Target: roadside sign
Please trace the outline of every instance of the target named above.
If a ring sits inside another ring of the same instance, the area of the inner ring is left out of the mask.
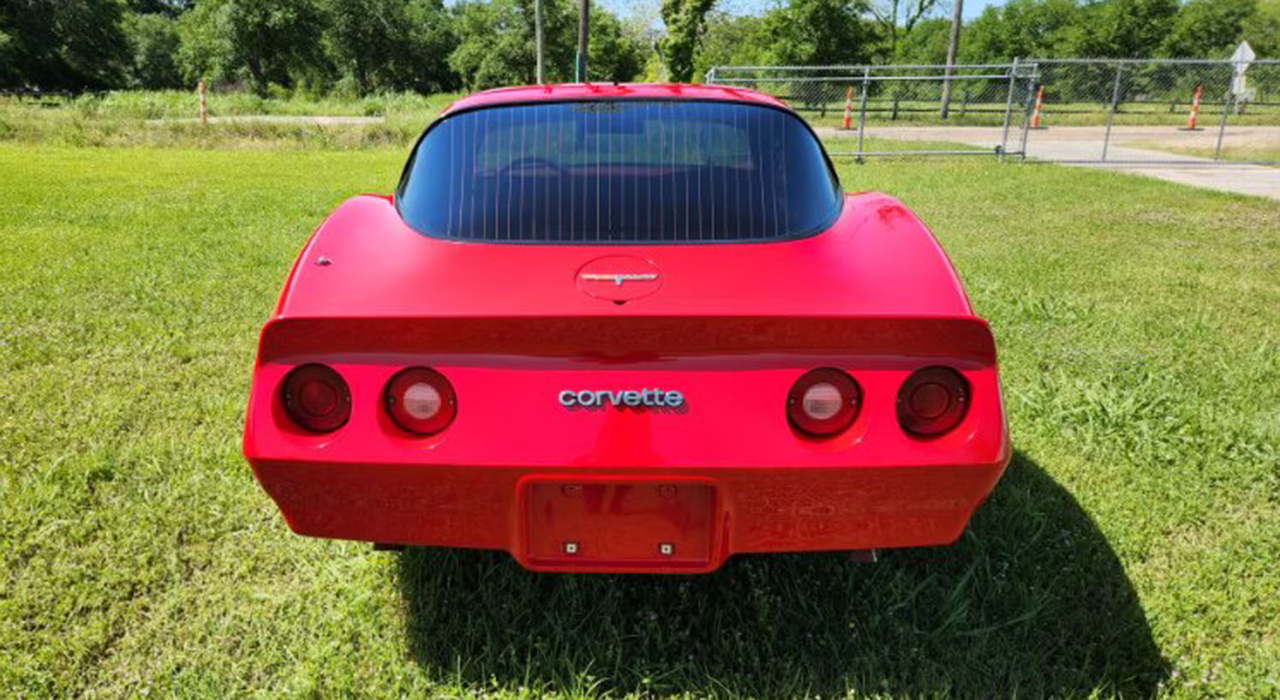
[[[1254,51],[1247,41],[1242,41],[1237,47],[1230,59],[1237,64],[1244,64],[1246,69],[1250,63],[1256,59],[1256,55]]]
[[[1256,58],[1256,54],[1247,41],[1242,41],[1237,47],[1230,59],[1233,63],[1233,76],[1231,92],[1238,99],[1248,100],[1249,91],[1246,83],[1245,72]]]

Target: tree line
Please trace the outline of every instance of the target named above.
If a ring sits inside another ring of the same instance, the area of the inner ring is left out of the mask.
[[[3,0],[0,4],[0,89],[84,90],[188,88],[201,78],[242,85],[263,96],[276,88],[318,94],[356,94],[408,90],[426,93],[534,82],[534,0],[463,0],[447,7],[442,0]],[[589,55],[590,79],[626,81],[644,77],[686,81],[698,78],[712,65],[823,65],[876,63],[944,63],[949,32],[945,0],[785,0],[758,14],[738,15],[715,9],[715,0],[651,0],[661,4],[650,18],[642,10],[625,20],[593,4]],[[1276,56],[1280,46],[1280,0],[1011,0],[964,24],[959,56],[960,62],[1003,62],[1016,57],[1225,57],[1240,40],[1248,40],[1261,56]],[[544,0],[545,60],[548,81],[572,80],[577,10],[574,0]],[[653,30],[659,16],[666,31]]]
[[[1003,5],[987,7],[980,16],[964,23],[957,61],[964,63],[1005,63],[1015,58],[1227,58],[1238,43],[1247,39],[1260,57],[1280,57],[1280,0],[1009,0]],[[784,4],[757,16],[735,16],[712,10],[702,33],[695,71],[701,72],[714,65],[847,65],[872,63],[945,64],[951,22],[938,11],[948,9],[938,0],[789,0]]]
[[[97,90],[128,88],[156,89],[190,87],[202,79],[238,84],[264,96],[276,87],[316,94],[358,94],[410,90],[425,93],[534,82],[533,0],[464,0],[448,8],[441,0],[5,0],[0,3],[0,89]],[[624,81],[639,75],[651,50],[642,32],[601,7],[592,8],[589,59],[592,79]],[[572,81],[576,41],[577,7],[571,0],[543,0],[547,80]]]

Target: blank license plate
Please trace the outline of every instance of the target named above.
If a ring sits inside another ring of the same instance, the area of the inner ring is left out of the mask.
[[[603,481],[539,480],[526,484],[528,558],[533,565],[600,568],[651,567],[697,567],[706,565],[711,559],[716,489],[710,484],[685,481]]]

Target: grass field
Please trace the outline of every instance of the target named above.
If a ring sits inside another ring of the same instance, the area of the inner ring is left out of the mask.
[[[972,126],[995,127],[1004,124],[1006,103],[1002,100],[970,105],[965,109],[955,102],[947,121],[940,120],[938,114],[939,104],[938,100],[901,101],[895,113],[892,101],[871,102],[868,107],[867,124],[877,126]],[[1042,123],[1047,126],[1104,126],[1108,121],[1110,104],[1106,101],[1095,103],[1046,103],[1042,113]],[[1180,127],[1187,122],[1189,106],[1144,105],[1124,105],[1111,119],[1114,126],[1155,126]],[[789,103],[814,125],[838,127],[843,119],[843,100],[819,104],[805,104],[802,100],[790,99]],[[1280,106],[1257,107],[1242,115],[1232,114],[1229,119],[1229,127],[1256,126],[1274,126],[1280,123]],[[1201,111],[1200,124],[1207,128],[1217,128],[1221,113],[1216,107]],[[1019,102],[1012,106],[1011,120],[1016,130],[1022,127],[1024,105]],[[859,115],[859,105],[855,97],[852,109],[852,122],[856,125]],[[770,94],[786,94],[784,89]]]
[[[501,554],[418,550],[386,555],[359,545],[292,536],[239,455],[239,436],[257,335],[297,250],[326,211],[352,193],[389,190],[404,150],[66,148],[0,143],[0,597],[0,696],[450,695],[496,697],[729,695],[1280,697],[1280,205],[1108,172],[968,160],[842,165],[847,190],[883,189],[902,197],[934,227],[998,338],[1016,460],[961,542],[950,548],[885,553],[878,564],[850,564],[839,554],[739,558],[709,577],[682,578],[533,576]]]
[[[349,116],[381,118],[379,123],[341,126],[249,120],[203,126],[195,122],[199,106],[194,93],[182,91],[121,91],[73,98],[22,99],[0,95],[0,142],[80,147],[93,146],[290,148],[312,150],[345,150],[410,145],[442,108],[460,96],[454,93],[425,96],[400,92],[354,99],[310,98],[300,95],[266,99],[239,92],[209,93],[209,114],[215,118]],[[896,114],[891,100],[878,99],[870,103],[866,124],[873,134],[878,127],[998,127],[1003,124],[1006,104],[1001,100],[965,105],[957,102],[947,122],[938,119],[936,100],[901,101]],[[1041,118],[1047,127],[1102,126],[1108,122],[1107,103],[1050,103]],[[1185,125],[1187,116],[1183,105],[1131,104],[1114,117],[1114,126],[1163,126],[1171,129]],[[785,98],[813,126],[841,127],[844,105],[842,92],[828,102],[806,102],[782,85],[760,85]],[[1229,118],[1228,131],[1233,134],[1245,126],[1280,126],[1280,107],[1265,104]],[[1229,139],[1223,157],[1236,160],[1267,160],[1276,157],[1273,145],[1233,147]],[[1206,107],[1199,123],[1211,131],[1217,128],[1220,113]],[[1016,139],[1024,120],[1020,105],[1014,105],[1011,128]],[[1186,154],[1204,156],[1205,149],[1187,149]],[[851,124],[858,124],[856,100]]]
[[[1239,146],[1224,145],[1219,155],[1222,160],[1273,163],[1280,163],[1280,142],[1274,142]],[[1134,142],[1129,145],[1141,148],[1147,148],[1203,158],[1215,158],[1215,148],[1179,148],[1171,147],[1165,143],[1154,143]]]
[[[34,100],[0,96],[0,141],[59,146],[131,146],[207,148],[286,148],[313,150],[367,149],[372,147],[403,146],[412,143],[442,108],[458,97],[455,93],[426,96],[405,93],[374,96],[354,100],[293,98],[285,99],[264,99],[245,93],[210,93],[207,106],[211,117],[290,117],[335,116],[380,117],[381,122],[356,126],[327,126],[314,124],[255,121],[198,124],[198,104],[194,93],[174,91],[125,91],[67,99]]]

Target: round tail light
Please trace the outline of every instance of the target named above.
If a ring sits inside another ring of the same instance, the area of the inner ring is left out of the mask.
[[[908,433],[922,437],[937,437],[954,429],[966,415],[969,403],[969,384],[957,370],[946,367],[936,366],[921,369],[911,374],[901,387],[897,399],[897,414],[900,425]]]
[[[827,437],[840,433],[850,426],[859,412],[861,400],[861,390],[855,381],[844,372],[831,368],[819,368],[806,373],[794,384],[787,397],[787,417],[792,426],[803,433],[817,437]]]
[[[331,368],[321,364],[310,364],[295,368],[286,377],[282,386],[282,400],[286,413],[295,424],[308,431],[322,433],[331,432],[343,426],[349,418],[351,410],[351,397],[347,384],[337,372]]]
[[[447,379],[440,373],[427,368],[409,368],[397,373],[386,386],[385,397],[388,413],[396,424],[406,431],[422,435],[430,435],[442,431],[453,421],[457,411],[457,400],[455,391]]]

